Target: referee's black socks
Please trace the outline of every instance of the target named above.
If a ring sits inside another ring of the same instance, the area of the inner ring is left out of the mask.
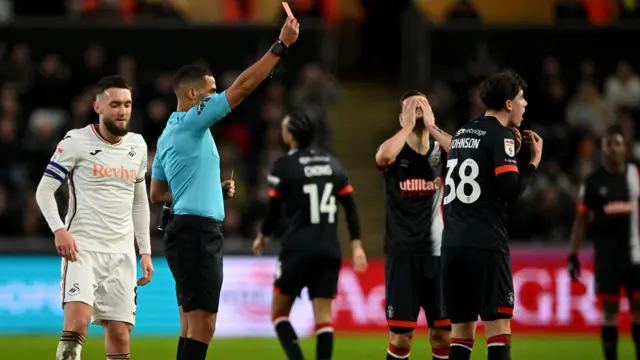
[[[617,324],[603,324],[601,328],[601,338],[604,355],[605,360],[617,360],[618,332]],[[638,325],[634,325],[632,329],[634,341],[637,341],[635,332]]]
[[[205,360],[206,358],[208,348],[208,344],[195,340],[191,338],[187,338],[184,342],[178,358],[178,360]]]
[[[280,343],[288,359],[289,360],[303,360],[304,358],[300,347],[298,338],[296,333],[288,319],[288,315],[279,315],[274,317],[273,322],[276,333]]]
[[[333,328],[331,323],[320,323],[315,325],[316,333],[316,360],[330,360],[332,356],[334,337],[333,332]]]
[[[634,342],[636,351],[636,358],[640,358],[640,324],[636,323],[632,323],[632,338]]]
[[[177,347],[177,352],[176,359],[179,360],[180,360],[180,354],[183,346],[186,339],[183,337],[179,337],[179,339]]]

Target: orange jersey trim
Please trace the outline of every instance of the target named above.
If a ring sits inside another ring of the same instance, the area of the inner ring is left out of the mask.
[[[495,168],[495,172],[496,176],[507,172],[514,172],[518,173],[518,169],[516,165],[503,165]]]

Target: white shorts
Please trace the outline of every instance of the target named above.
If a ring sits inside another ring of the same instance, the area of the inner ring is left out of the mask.
[[[70,302],[83,302],[93,307],[92,324],[101,325],[103,320],[122,321],[133,325],[135,320],[137,296],[136,261],[135,255],[116,253],[105,253],[82,250],[76,254],[77,258],[76,262],[62,261],[61,298],[62,304]]]

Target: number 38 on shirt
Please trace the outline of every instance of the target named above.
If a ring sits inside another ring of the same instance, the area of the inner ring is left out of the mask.
[[[459,159],[449,159],[446,164],[447,172],[445,183],[445,192],[444,205],[448,204],[457,198],[461,203],[470,204],[475,202],[481,197],[481,189],[480,185],[476,180],[480,174],[478,163],[473,159],[469,158],[459,163]],[[455,179],[458,179],[457,184]]]

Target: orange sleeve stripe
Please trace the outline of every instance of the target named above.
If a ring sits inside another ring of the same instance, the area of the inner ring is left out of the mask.
[[[269,191],[268,193],[270,198],[280,198],[281,196],[277,191],[273,189],[269,189]]]
[[[577,210],[578,212],[583,214],[591,212],[590,211],[590,209],[581,202],[578,202],[577,206]]]
[[[353,193],[354,189],[353,189],[352,185],[348,184],[338,191],[337,194],[338,196],[342,196],[347,195]]]
[[[498,175],[508,172],[514,172],[518,173],[518,167],[515,165],[503,165],[495,168],[495,174]]]

